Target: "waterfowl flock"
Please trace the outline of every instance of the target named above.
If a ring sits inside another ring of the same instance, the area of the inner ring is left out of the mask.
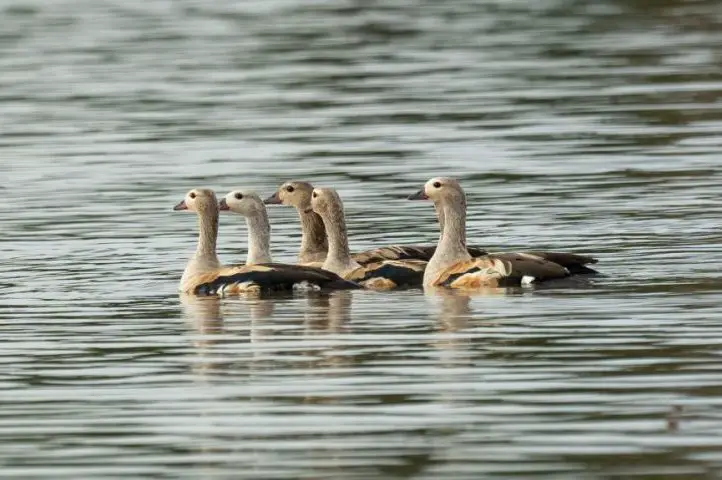
[[[419,191],[408,196],[408,200],[428,200],[433,202],[441,231],[437,245],[388,245],[356,253],[351,253],[342,200],[337,191],[331,188],[317,188],[307,182],[291,181],[282,184],[275,193],[264,200],[254,192],[235,190],[218,200],[213,189],[199,188],[191,190],[173,210],[195,212],[200,223],[197,250],[186,266],[180,281],[179,290],[186,293],[204,295],[228,295],[254,292],[305,289],[317,290],[356,289],[389,290],[399,288],[440,288],[470,290],[536,284],[577,275],[591,275],[599,273],[588,265],[597,263],[597,258],[572,253],[541,251],[511,252],[488,252],[482,248],[466,245],[466,195],[459,182],[453,178],[439,177],[430,179]],[[271,228],[265,205],[282,205],[296,207],[300,220],[302,236],[296,264],[273,262],[270,248]],[[220,214],[223,210],[245,216],[248,232],[248,245],[246,263],[223,266],[216,253]]]

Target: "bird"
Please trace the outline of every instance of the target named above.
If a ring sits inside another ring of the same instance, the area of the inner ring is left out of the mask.
[[[383,260],[362,265],[350,255],[343,203],[337,191],[331,188],[314,188],[311,197],[311,208],[323,221],[328,237],[328,253],[321,268],[334,272],[346,279],[354,281],[368,288],[385,290],[402,287],[420,287],[427,261],[412,259],[400,260]]]
[[[468,252],[466,246],[466,198],[464,190],[456,179],[445,177],[436,177],[427,181],[422,189],[408,197],[409,200],[432,200],[438,213],[440,227],[442,231],[437,248],[425,269],[423,280],[423,288],[444,287],[464,289],[476,289],[489,287],[510,286],[544,282],[550,280],[564,278],[577,273],[598,273],[585,265],[597,263],[597,258],[572,253],[535,251],[525,252],[501,252],[472,257]]]

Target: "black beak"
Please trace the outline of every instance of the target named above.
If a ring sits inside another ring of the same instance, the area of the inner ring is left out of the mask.
[[[276,204],[282,204],[282,202],[279,196],[279,192],[278,191],[264,200],[264,204],[269,204],[267,205]]]
[[[182,210],[188,210],[188,208],[185,202],[185,200],[183,200],[173,207],[173,210],[177,211]]]
[[[219,210],[222,211],[226,211],[230,210],[225,198],[222,198],[219,202]]]
[[[415,193],[408,196],[407,199],[410,200],[428,200],[429,198],[426,194],[424,189],[422,187],[422,189]]]

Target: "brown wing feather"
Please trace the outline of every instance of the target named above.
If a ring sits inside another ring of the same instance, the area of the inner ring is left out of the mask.
[[[478,257],[487,255],[489,253],[486,249],[476,246],[467,246],[467,250],[469,254],[473,257]]]
[[[368,250],[353,254],[352,257],[356,262],[362,265],[367,265],[373,263],[381,262],[385,260],[404,260],[408,259],[429,260],[433,254],[436,246],[398,245],[391,245]]]
[[[527,252],[528,253],[558,264],[568,269],[573,274],[595,274],[599,272],[585,265],[595,264],[599,261],[596,258],[589,256],[563,252],[533,251]]]
[[[429,261],[433,255],[436,249],[436,245],[390,245],[360,252],[352,255],[352,258],[358,263],[362,265],[378,262],[385,260],[420,260]],[[474,257],[484,255],[487,253],[484,249],[471,245],[468,249],[470,255]]]
[[[500,259],[508,263],[511,269],[509,277],[517,278],[521,281],[524,276],[534,277],[535,281],[538,282],[566,277],[570,275],[570,271],[563,266],[554,262],[547,260],[542,257],[525,252],[511,252],[507,253],[498,253],[490,254],[491,257]]]

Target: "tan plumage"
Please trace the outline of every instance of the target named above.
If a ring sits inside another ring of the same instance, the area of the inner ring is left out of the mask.
[[[523,253],[499,253],[470,259],[456,263],[437,275],[433,282],[434,286],[447,286],[452,288],[469,289],[477,289],[487,287],[499,287],[521,285],[524,281],[524,277],[533,277],[537,282],[556,278],[562,278],[569,275],[568,270],[557,264],[535,256]]]
[[[299,252],[298,263],[305,265],[322,265],[326,258],[328,250],[328,239],[323,220],[311,207],[313,185],[304,181],[290,181],[281,185],[278,190],[263,202],[267,204],[281,204],[295,207],[299,215],[302,231],[301,247]],[[365,265],[386,260],[430,260],[436,249],[436,245],[388,245],[351,254],[352,259],[361,265]],[[469,247],[468,251],[473,256],[485,255],[485,251],[478,247]]]
[[[323,265],[324,269],[334,272],[344,278],[352,280],[368,288],[385,289],[420,286],[423,278],[423,274],[426,262],[419,260],[386,260],[362,265],[350,256],[343,206],[340,196],[335,190],[328,188],[315,188],[312,193],[311,208],[322,218],[328,236],[329,250]]]
[[[311,261],[313,262],[298,263],[298,265],[304,266],[308,266],[318,268],[322,268],[324,262],[322,261]]]
[[[558,252],[508,252],[492,253],[474,258],[467,251],[465,226],[466,216],[466,201],[464,191],[456,180],[448,178],[433,178],[426,183],[423,189],[408,198],[414,200],[432,199],[437,210],[442,231],[438,247],[426,268],[423,283],[425,287],[439,286],[462,289],[476,289],[488,287],[513,286],[532,282],[536,283],[567,277],[574,273],[588,273],[596,272],[584,265],[598,262],[595,258],[581,255]]]
[[[288,290],[296,288],[327,289],[343,289],[362,288],[358,284],[343,279],[334,273],[317,268],[275,263],[265,263],[250,265],[223,266],[217,257],[216,248],[219,214],[219,206],[214,192],[209,189],[194,189],[187,194],[184,200],[175,206],[173,210],[187,210],[196,212],[199,220],[199,239],[196,252],[187,264],[180,282],[179,290],[186,293],[197,294],[226,294],[257,293],[263,291]]]

